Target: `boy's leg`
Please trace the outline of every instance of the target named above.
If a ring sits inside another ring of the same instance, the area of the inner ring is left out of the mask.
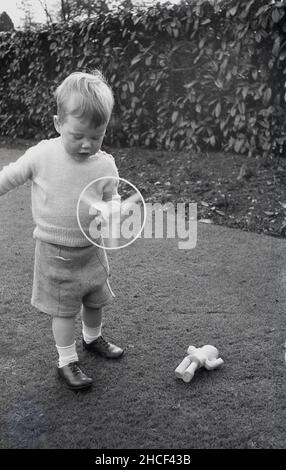
[[[65,381],[69,388],[78,390],[90,387],[92,383],[92,379],[86,376],[79,367],[78,362],[78,356],[76,351],[75,332],[75,317],[53,317],[52,328],[57,350],[59,355],[58,372],[59,376]]]
[[[82,324],[83,342],[83,347],[87,350],[91,352],[99,354],[104,357],[109,358],[117,358],[121,357],[124,351],[123,349],[107,341],[103,338],[101,333],[102,323],[102,308],[93,308],[83,305],[81,311]]]
[[[57,346],[61,347],[65,347],[69,346],[74,343],[75,339],[75,317],[60,317],[54,316],[52,322],[52,329],[54,338]]]

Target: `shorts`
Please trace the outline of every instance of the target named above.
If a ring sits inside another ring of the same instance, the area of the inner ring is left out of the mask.
[[[55,316],[66,317],[78,315],[82,305],[92,308],[100,308],[112,302],[115,296],[110,287],[108,279],[109,269],[107,258],[105,250],[97,247],[93,245],[85,247],[69,247],[52,244],[36,240],[33,289],[31,302],[33,306],[45,313]]]

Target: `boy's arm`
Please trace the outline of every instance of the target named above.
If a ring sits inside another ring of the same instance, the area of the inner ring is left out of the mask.
[[[89,213],[96,216],[94,220],[97,226],[103,227],[109,225],[111,219],[115,222],[119,221],[120,219],[121,198],[117,192],[118,182],[117,177],[111,178],[107,178],[102,181],[104,181],[100,190],[102,193],[102,201],[98,200],[91,205]]]
[[[119,203],[120,205],[121,197],[118,193],[119,177],[119,176],[117,168],[115,164],[114,157],[110,155],[109,154],[109,158],[111,158],[111,164],[109,167],[109,171],[106,173],[109,173],[111,177],[109,179],[108,176],[104,182],[102,190],[103,192],[102,199],[104,202],[115,201]]]
[[[115,201],[119,203],[120,203],[121,199],[121,197],[118,193],[118,181],[114,179],[112,179],[104,186],[103,191],[103,200],[104,202]]]
[[[16,161],[11,163],[3,168],[0,172],[0,196],[21,185],[24,184],[27,180],[32,178],[33,174],[33,153],[28,151],[23,155]]]

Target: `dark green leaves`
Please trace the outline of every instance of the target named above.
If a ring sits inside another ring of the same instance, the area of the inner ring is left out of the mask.
[[[274,3],[270,0],[228,0],[213,3],[206,0],[195,0],[179,5],[155,5],[147,10],[119,11],[115,14],[105,14],[93,19],[67,25],[55,24],[52,30],[3,34],[0,39],[0,65],[1,133],[24,137],[53,135],[52,115],[56,112],[53,93],[57,85],[72,71],[99,68],[104,72],[115,94],[114,120],[110,126],[105,142],[112,144],[120,142],[129,145],[151,146],[159,148],[204,150],[208,148],[218,148],[251,155],[269,152],[280,153],[286,139],[284,130],[286,57],[285,28],[286,1]]]

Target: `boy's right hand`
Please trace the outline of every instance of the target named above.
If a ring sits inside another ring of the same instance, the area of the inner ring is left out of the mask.
[[[99,201],[91,205],[89,212],[90,215],[95,215],[99,220],[105,226],[111,223],[120,223],[120,202],[111,200],[107,202]]]

